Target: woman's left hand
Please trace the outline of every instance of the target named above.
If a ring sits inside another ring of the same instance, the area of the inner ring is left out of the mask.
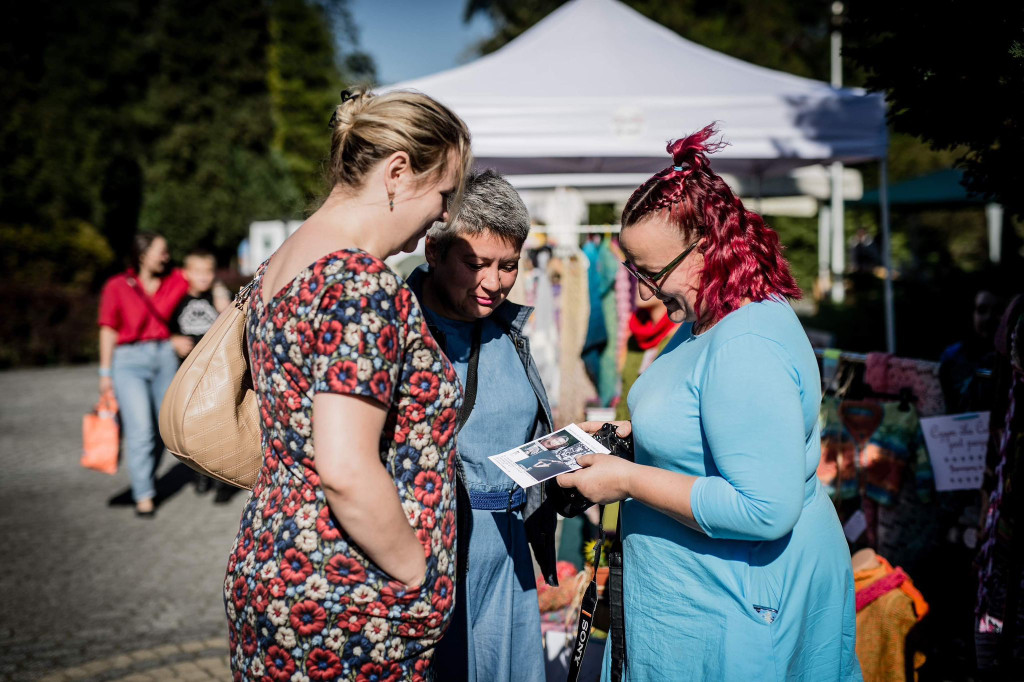
[[[605,454],[586,454],[576,458],[577,462],[583,469],[560,475],[556,478],[558,485],[564,488],[575,487],[587,499],[598,504],[606,504],[622,500],[630,497],[630,478],[637,465],[619,457]]]

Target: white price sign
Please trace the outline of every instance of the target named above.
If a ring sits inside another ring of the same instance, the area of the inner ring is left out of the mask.
[[[920,420],[934,474],[936,490],[941,491],[979,489],[982,483],[989,432],[990,412],[979,412],[923,418]]]

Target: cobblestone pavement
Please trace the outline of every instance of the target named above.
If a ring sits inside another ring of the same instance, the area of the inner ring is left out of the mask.
[[[96,400],[96,366],[0,372],[0,537],[4,541],[0,574],[0,680],[227,680],[227,629],[220,587],[245,495],[239,492],[228,504],[213,505],[212,495],[197,496],[182,465],[166,454],[161,466],[159,492],[164,497],[154,519],[134,517],[125,470],[111,476],[80,468],[81,418]]]

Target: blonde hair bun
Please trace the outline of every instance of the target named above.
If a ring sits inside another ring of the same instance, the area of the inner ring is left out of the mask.
[[[331,150],[328,171],[328,180],[331,186],[359,187],[372,167],[395,152],[402,151],[408,153],[413,172],[439,178],[447,172],[453,151],[458,159],[458,184],[460,189],[471,164],[470,135],[465,123],[448,108],[426,95],[415,91],[394,91],[379,95],[362,88],[342,91],[340,104],[336,107],[329,124],[331,131]]]

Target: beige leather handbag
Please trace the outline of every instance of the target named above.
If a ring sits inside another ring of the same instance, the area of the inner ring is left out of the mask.
[[[255,280],[239,291],[232,306],[223,312],[181,365],[163,399],[159,419],[160,432],[165,445],[177,458],[200,473],[241,488],[252,489],[263,461],[258,405],[252,381],[245,339],[245,326],[250,293]]]

